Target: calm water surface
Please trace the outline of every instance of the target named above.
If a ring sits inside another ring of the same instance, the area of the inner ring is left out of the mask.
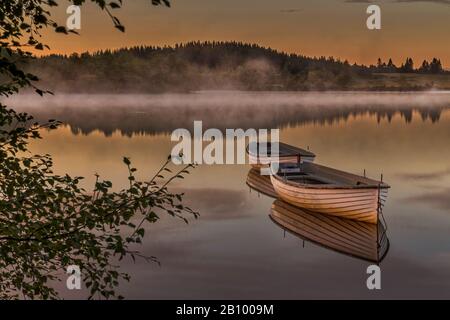
[[[186,192],[186,200],[201,216],[187,224],[169,217],[147,227],[146,241],[140,249],[145,254],[157,256],[162,265],[128,261],[122,262],[122,270],[131,274],[132,282],[121,285],[121,291],[127,298],[188,299],[224,298],[229,299],[252,298],[291,299],[318,298],[450,298],[450,93],[398,94],[380,94],[362,93],[330,94],[199,93],[188,95],[136,96],[80,96],[56,97],[55,102],[46,102],[40,107],[26,98],[14,102],[17,108],[28,111],[42,119],[57,117],[68,124],[55,131],[44,133],[45,139],[32,144],[33,152],[48,152],[54,156],[57,171],[88,177],[86,186],[93,184],[95,172],[112,180],[117,188],[126,186],[127,173],[120,159],[128,155],[137,167],[141,178],[149,177],[164,162],[172,147],[170,132],[177,127],[192,128],[194,120],[204,120],[204,127],[233,128],[281,128],[280,138],[284,142],[301,147],[309,146],[317,155],[316,162],[360,174],[365,170],[370,177],[378,178],[382,172],[385,180],[392,186],[384,213],[387,222],[390,250],[382,263],[382,290],[374,292],[366,288],[366,268],[371,263],[324,248],[285,232],[268,217],[274,200],[248,188],[246,181],[249,165],[228,165],[200,166],[182,182],[174,185],[174,190]],[[84,293],[75,294],[61,289],[63,297],[85,297]]]

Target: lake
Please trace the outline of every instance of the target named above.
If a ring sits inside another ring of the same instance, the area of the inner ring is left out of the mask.
[[[280,128],[280,141],[309,149],[318,155],[315,162],[347,171],[379,179],[381,174],[391,187],[383,214],[386,220],[390,248],[380,265],[382,272],[382,290],[368,290],[366,286],[367,268],[371,263],[324,247],[285,231],[269,218],[273,199],[248,188],[246,181],[250,165],[200,165],[184,180],[173,185],[173,190],[186,192],[186,203],[201,214],[197,220],[191,218],[189,225],[175,218],[165,217],[155,224],[147,226],[145,242],[139,248],[143,254],[156,256],[162,264],[128,260],[120,262],[122,270],[131,274],[131,282],[122,284],[119,291],[128,299],[298,299],[321,298],[329,299],[386,298],[450,298],[450,92],[396,93],[291,93],[200,92],[189,94],[137,95],[75,95],[48,97],[22,96],[10,101],[16,109],[29,112],[40,120],[55,118],[63,121],[65,125],[51,132],[43,132],[44,139],[31,143],[32,152],[49,153],[54,157],[57,172],[85,176],[87,189],[93,184],[95,173],[113,181],[115,188],[126,187],[127,173],[122,161],[122,156],[129,156],[137,168],[139,178],[150,177],[166,159],[174,144],[170,139],[170,133],[177,128],[193,129],[193,120],[202,120],[205,128]],[[71,292],[61,287],[62,297],[86,297],[85,292]]]

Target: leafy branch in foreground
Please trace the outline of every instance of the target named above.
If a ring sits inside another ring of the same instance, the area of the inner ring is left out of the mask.
[[[51,284],[61,279],[61,275],[69,265],[79,265],[83,279],[90,292],[90,298],[99,297],[109,298],[118,297],[116,289],[121,280],[128,280],[129,276],[119,271],[118,261],[128,256],[132,258],[141,257],[149,261],[157,261],[155,257],[146,257],[131,247],[142,242],[145,233],[144,222],[155,223],[161,214],[167,214],[188,221],[189,216],[198,217],[197,213],[182,204],[183,194],[171,194],[166,187],[174,180],[182,178],[195,165],[189,165],[174,173],[169,169],[170,157],[150,181],[138,181],[135,177],[136,170],[128,158],[123,158],[128,171],[129,186],[118,192],[112,191],[112,182],[98,178],[91,193],[80,187],[81,177],[72,177],[68,175],[58,175],[53,172],[53,162],[50,155],[29,155],[28,146],[30,139],[39,139],[41,130],[57,128],[60,123],[54,120],[44,124],[34,123],[33,117],[25,113],[18,113],[0,103],[0,298],[37,298],[41,299],[58,298],[58,293]],[[39,80],[37,76],[25,72],[20,68],[33,56],[29,49],[42,50],[48,47],[40,41],[42,28],[53,28],[55,32],[66,34],[71,32],[51,19],[50,9],[58,4],[55,0],[9,0],[0,2],[0,96],[7,97],[26,87],[33,87],[40,96],[47,92],[35,87],[34,82]],[[118,30],[125,31],[120,22],[109,10],[119,8],[123,1],[90,0],[107,13]],[[169,0],[152,0],[152,4],[169,6]],[[86,0],[72,0],[67,2],[81,6]]]
[[[27,145],[28,139],[40,138],[39,132],[43,127],[36,124],[26,125],[24,119],[30,120],[30,116],[9,111],[10,118],[2,117],[2,125],[11,129],[1,131],[0,170],[0,298],[16,298],[20,294],[29,298],[57,298],[58,294],[51,285],[69,265],[78,265],[82,271],[84,283],[90,290],[90,297],[117,298],[116,289],[121,279],[129,280],[129,275],[119,272],[116,261],[128,256],[132,258],[142,257],[149,261],[156,261],[156,257],[146,257],[130,248],[133,244],[141,243],[145,233],[144,222],[155,223],[163,213],[183,219],[186,223],[189,216],[198,217],[197,213],[182,204],[183,194],[171,194],[166,187],[174,180],[182,178],[195,165],[188,165],[173,173],[169,168],[170,156],[158,172],[149,181],[138,181],[135,176],[136,170],[127,157],[123,159],[128,171],[129,186],[118,192],[111,191],[112,183],[97,177],[93,193],[89,193],[78,185],[83,178],[54,174],[52,170],[52,158],[48,155],[21,156]],[[56,122],[48,128],[57,127]]]
[[[125,28],[120,21],[111,11],[122,7],[123,0],[110,1],[108,0],[68,0],[64,1],[52,0],[2,0],[0,3],[0,95],[10,95],[19,92],[20,88],[29,87],[34,88],[37,93],[41,95],[51,92],[37,88],[34,82],[40,80],[37,76],[26,72],[20,67],[34,57],[31,50],[36,50],[40,51],[51,48],[41,41],[43,29],[50,28],[60,34],[78,34],[77,31],[68,29],[63,25],[52,19],[51,10],[61,2],[81,6],[87,2],[95,4],[100,10],[104,11],[111,20],[115,28],[123,32]],[[170,7],[170,1],[166,0],[151,0],[151,3],[156,6],[164,4],[165,6]]]

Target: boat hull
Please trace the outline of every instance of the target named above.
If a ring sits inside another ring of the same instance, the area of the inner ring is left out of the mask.
[[[264,168],[268,168],[270,164],[273,159],[270,157],[257,157],[250,154],[248,156],[249,158],[249,162],[252,167],[252,168],[259,169]],[[280,164],[287,163],[297,163],[300,159],[296,156],[287,156],[285,157],[279,157],[278,163],[279,162]],[[315,158],[313,157],[301,157],[301,161],[308,162],[313,162]]]
[[[260,170],[255,168],[251,168],[248,174],[246,182],[248,186],[252,189],[257,191],[258,192],[273,198],[278,198],[278,196],[275,191],[272,185],[270,178],[270,176],[265,175],[261,175]]]
[[[277,159],[280,164],[287,163],[309,162],[313,162],[315,158],[315,154],[309,151],[280,142],[278,145]],[[256,147],[256,152],[252,152],[249,144],[246,149],[247,153],[249,157],[249,162],[253,168],[264,168],[269,166],[271,162],[273,162],[275,157],[272,153],[271,146],[266,144],[267,151],[266,149],[264,153],[258,151],[260,150],[259,143]]]
[[[356,220],[375,224],[378,222],[379,196],[379,189],[375,188],[364,188],[360,189],[350,188],[327,188],[321,189],[298,185],[294,186],[284,182],[279,176],[271,175],[271,181],[274,189],[280,198],[294,206],[312,211],[343,218]]]
[[[369,261],[378,263],[384,258],[388,251],[389,247],[389,241],[386,234],[386,228],[381,222],[375,224],[339,218],[321,214],[309,212],[303,209],[298,208],[280,200],[276,200],[272,205],[270,217],[277,225],[301,238],[320,245],[326,248],[348,255]]]

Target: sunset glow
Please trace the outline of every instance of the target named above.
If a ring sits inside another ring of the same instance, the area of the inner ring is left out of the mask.
[[[286,0],[278,1],[258,0],[238,1],[176,0],[172,1],[172,8],[152,7],[147,0],[124,1],[123,9],[116,14],[127,28],[125,34],[115,31],[106,13],[96,10],[93,5],[88,4],[82,8],[82,22],[81,37],[57,35],[49,32],[45,33],[52,53],[69,54],[73,52],[80,52],[140,45],[155,45],[162,46],[191,41],[239,41],[258,44],[283,51],[311,56],[333,56],[353,63],[374,64],[380,56],[384,60],[391,58],[397,64],[401,64],[408,57],[412,57],[416,64],[436,56],[441,59],[447,69],[450,65],[450,43],[447,38],[450,27],[450,5],[436,1],[412,1],[406,2],[384,1],[378,3],[382,10],[382,30],[367,30],[366,25],[366,13],[367,3],[353,1],[313,0],[302,1]],[[61,5],[54,13],[57,21],[63,24],[66,18],[65,5]]]

